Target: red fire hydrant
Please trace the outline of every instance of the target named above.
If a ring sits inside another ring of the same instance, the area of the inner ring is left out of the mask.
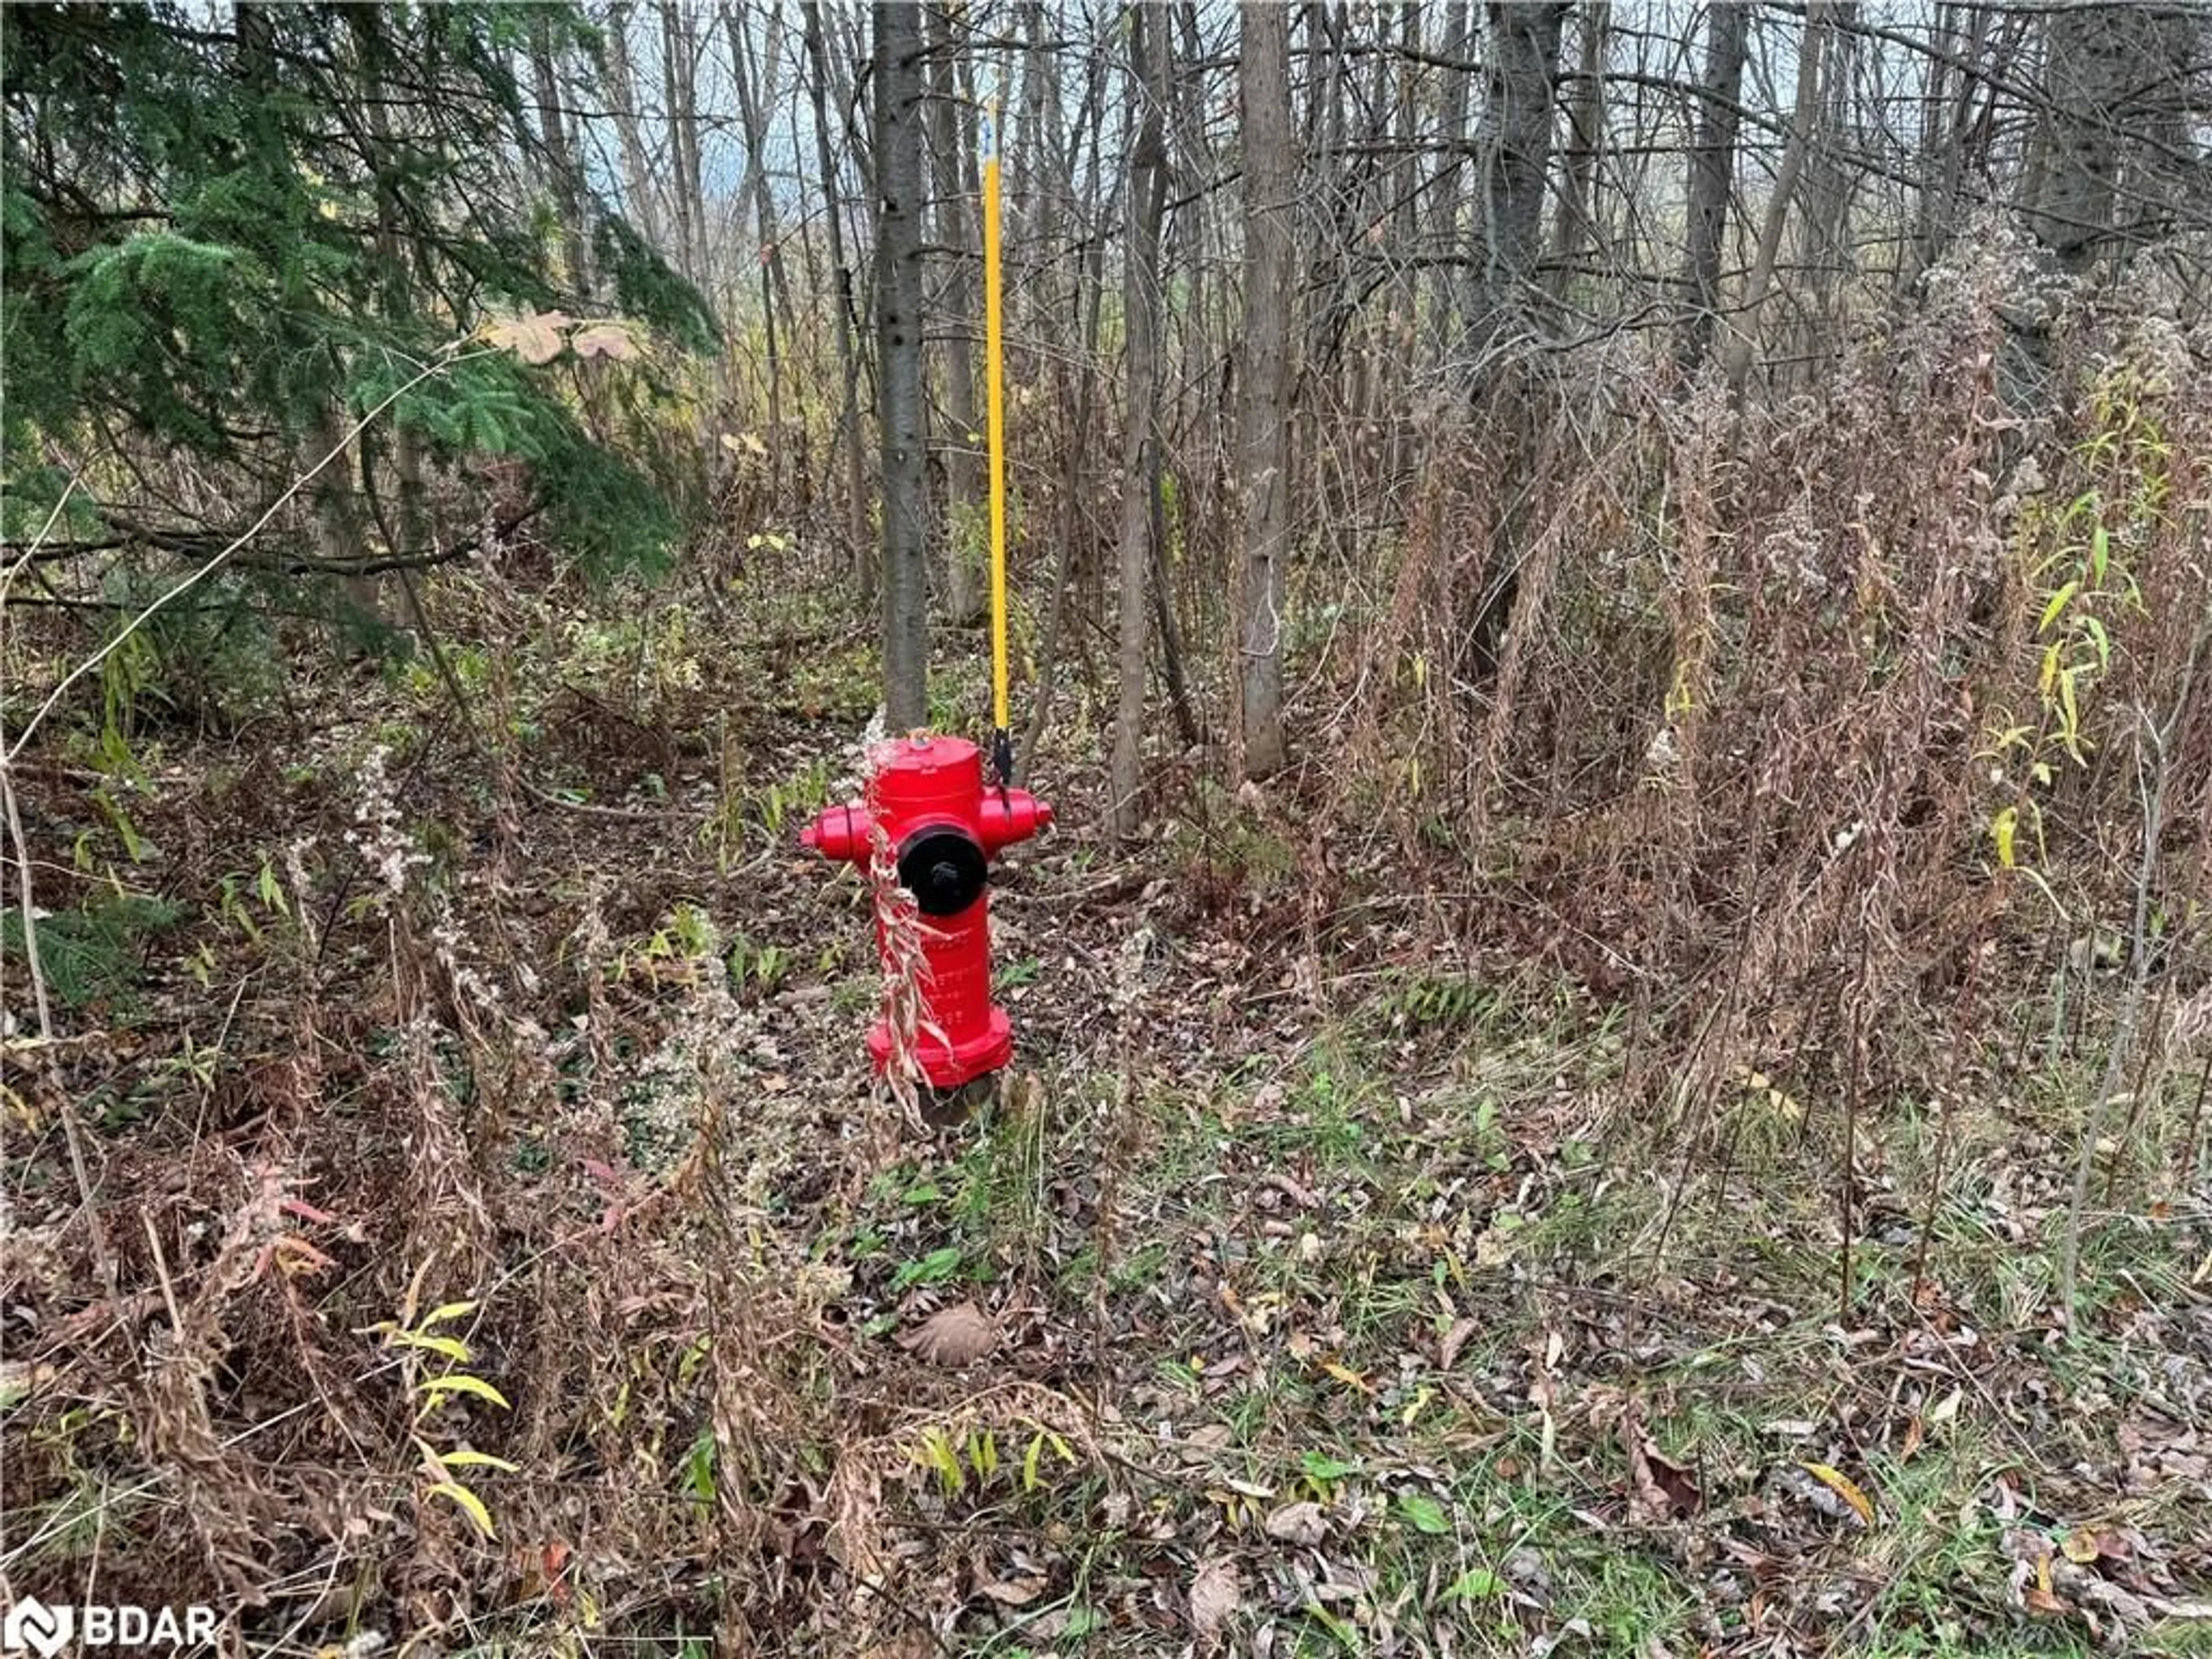
[[[1001,848],[1028,838],[1052,822],[1052,809],[1023,789],[986,789],[980,750],[964,738],[916,737],[876,744],[866,804],[829,807],[801,834],[801,842],[829,857],[866,865],[872,856],[872,829],[880,824],[896,861],[899,883],[914,895],[921,915],[923,953],[929,972],[921,990],[925,1018],[916,1035],[917,1058],[930,1088],[944,1094],[1006,1066],[1012,1055],[1011,1026],[1006,1012],[991,1002],[987,859]],[[868,1046],[878,1073],[888,1065],[892,1040],[886,1022],[878,1020],[867,1035]]]

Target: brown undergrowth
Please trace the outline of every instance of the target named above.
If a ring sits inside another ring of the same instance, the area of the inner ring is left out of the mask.
[[[1723,1102],[1747,1068],[1855,1099],[1956,1089],[1965,1032],[1997,1029],[2075,988],[2069,1020],[2133,958],[2156,962],[2166,1012],[2130,1064],[2180,1127],[2212,992],[2212,686],[2203,670],[2212,623],[2212,404],[2205,401],[2207,340],[2148,293],[2095,304],[2044,293],[2001,234],[1960,267],[1936,273],[1921,313],[1859,340],[1815,387],[1776,406],[1733,410],[1719,386],[1678,387],[1622,362],[1573,360],[1540,407],[1536,477],[1495,477],[1485,458],[1522,451],[1487,441],[1480,422],[1443,446],[1411,512],[1392,605],[1370,631],[1359,670],[1365,735],[1336,794],[1386,798],[1400,855],[1419,866],[1480,872],[1454,930],[1471,948],[1548,963],[1636,1014],[1642,1054],[1627,1115],[1692,1165],[1714,1166]],[[1488,674],[1466,654],[1470,604],[1508,566],[1516,580],[1512,625]],[[2191,1168],[2189,1139],[2172,1133],[2144,1160]],[[2142,854],[2147,805],[2164,792],[2156,845]],[[2141,939],[2130,925],[2140,885],[2151,923]]]
[[[1261,791],[1226,791],[1189,760],[1159,769],[1154,841],[1108,844],[1098,757],[1073,741],[1033,767],[1062,827],[999,872],[997,953],[1029,1068],[980,1119],[933,1135],[866,1082],[859,1034],[882,997],[870,887],[809,861],[794,833],[848,779],[872,681],[860,635],[766,569],[769,635],[748,633],[744,602],[449,574],[422,595],[439,649],[385,672],[297,652],[309,699],[187,729],[125,696],[14,767],[58,994],[50,1038],[9,998],[3,1594],[221,1604],[234,1650],[551,1652],[1161,1652],[1247,1640],[1279,1652],[1474,1653],[2146,1650],[2209,1589],[2203,1166],[2209,669],[2181,696],[2207,611],[2198,343],[2137,319],[2067,313],[2048,346],[2058,413],[2025,426],[2004,390],[1998,297],[1970,277],[1912,331],[1865,344],[1805,402],[1741,418],[1711,394],[1557,402],[1533,495],[1510,516],[1479,461],[1433,466],[1410,515],[1394,602],[1324,647],[1306,696],[1351,695],[1307,767]],[[1485,683],[1458,649],[1498,518],[1523,528],[1514,622]],[[2147,993],[2124,1094],[2088,1141],[2085,1105],[2132,975]],[[2049,1267],[2078,1146],[2092,1155],[2081,1305],[2063,1307]],[[2144,793],[2163,775],[2166,833],[2141,857]],[[27,674],[77,642],[14,639]]]

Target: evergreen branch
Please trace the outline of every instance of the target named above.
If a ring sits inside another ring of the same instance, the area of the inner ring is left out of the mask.
[[[352,442],[404,396],[456,362],[494,353],[498,348],[484,347],[471,352],[458,351],[459,342],[435,361],[386,394],[341,436],[336,445],[312,467],[298,477],[243,532],[198,568],[150,602],[106,643],[64,676],[55,686],[0,757],[0,766],[15,761],[72,684],[94,672],[171,603],[209,577],[235,556],[302,489],[346,453]]]

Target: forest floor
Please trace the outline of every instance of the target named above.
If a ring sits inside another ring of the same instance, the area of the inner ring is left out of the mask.
[[[1176,775],[1147,842],[1113,843],[1080,708],[1033,779],[1060,823],[1005,860],[994,898],[1000,982],[1018,1027],[1019,1066],[972,1121],[926,1129],[871,1092],[860,1038],[878,995],[865,885],[797,848],[797,829],[836,793],[870,703],[866,641],[827,625],[723,632],[677,598],[572,614],[550,600],[492,616],[447,595],[445,665],[357,665],[313,703],[215,734],[139,728],[127,768],[57,738],[21,769],[58,1032],[35,1042],[10,933],[4,1401],[8,1592],[219,1605],[254,1652],[370,1652],[370,1633],[434,1651],[1576,1656],[2212,1653],[2212,1201],[2106,1205],[2091,1218],[2076,1306],[2059,1305],[2052,1256],[2077,1142],[2078,1072],[2010,1066],[2017,1033],[1990,1033],[1967,1107],[1870,1102],[1862,1117],[1754,1071],[1696,1133],[1644,1097],[1637,1019],[1568,984],[1454,950],[1447,902],[1306,813],[1298,775],[1240,801]],[[62,1122],[73,1106],[102,1229],[88,1228]]]

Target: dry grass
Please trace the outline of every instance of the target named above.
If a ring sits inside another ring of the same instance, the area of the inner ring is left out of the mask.
[[[1303,664],[1309,767],[1242,799],[1163,768],[1168,833],[1133,854],[1087,836],[1105,789],[1095,754],[1043,759],[1062,830],[1019,856],[999,901],[1000,964],[1037,983],[1015,1012],[1040,1073],[971,1129],[934,1140],[865,1078],[859,1032],[884,996],[870,923],[903,938],[895,894],[806,863],[790,842],[869,700],[865,652],[767,572],[769,635],[672,593],[603,600],[496,575],[441,582],[427,597],[473,710],[457,719],[445,674],[314,663],[317,708],[240,735],[125,722],[148,781],[132,787],[59,732],[20,769],[39,902],[64,912],[115,884],[174,895],[191,915],[119,965],[143,1006],[96,994],[8,1053],[4,1595],[220,1600],[238,1646],[300,1654],[374,1631],[428,1650],[586,1651],[611,1638],[737,1652],[1164,1651],[1190,1642],[1189,1584],[1239,1562],[1231,1627],[1297,1650],[1519,1653],[1573,1628],[1735,1652],[1832,1652],[1876,1637],[2065,1650],[2021,1610],[2013,1534],[2118,1516],[2171,1602],[2202,1583],[2203,1126],[2212,675],[2175,704],[2209,603],[2203,348],[2156,317],[2075,312],[2048,345],[2057,412],[2024,428],[2007,402],[2002,261],[1957,274],[1923,319],[1862,343],[1802,402],[1747,416],[1645,375],[1626,338],[1565,362],[1526,436],[1439,435],[1387,559],[1346,542],[1363,605]],[[2093,1080],[2105,1069],[2141,868],[2160,923],[2126,1087],[2093,1158],[2081,1306],[2059,1309],[2046,1262]],[[1775,1458],[1768,1421],[1806,1419],[1804,1461],[1851,1463],[1898,1528],[1863,1538]],[[2094,489],[2130,598],[2044,615],[2087,543],[2065,507]],[[1462,649],[1501,524],[1521,556],[1512,627],[1488,665]],[[986,1308],[990,1356],[949,1365],[894,1339],[969,1299]],[[1697,1524],[1641,1513],[1634,1466],[1675,1458],[1703,1486]],[[2143,715],[2173,719],[2162,841],[2142,860]],[[2079,677],[2069,748],[2042,650],[2093,651],[2092,616],[2110,653]],[[910,963],[887,988],[908,1042],[921,1017]],[[496,1537],[435,1486],[442,1467],[482,1498]],[[15,637],[27,683],[70,641]],[[70,1175],[63,1125],[82,1131],[90,1207]],[[448,1364],[503,1395],[429,1390]]]

